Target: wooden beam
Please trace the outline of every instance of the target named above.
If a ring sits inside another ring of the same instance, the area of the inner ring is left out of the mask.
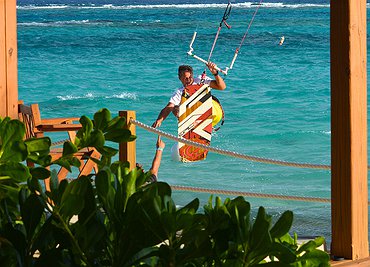
[[[16,0],[2,0],[0,3],[0,100],[1,98],[0,113],[1,117],[9,116],[13,118],[17,118],[18,110],[17,111],[18,97],[17,52],[17,36],[16,13]]]
[[[341,267],[366,267],[370,266],[370,257],[359,260],[353,261],[349,260],[337,261],[332,261],[330,262],[330,266]]]
[[[6,30],[5,1],[0,1],[0,102],[1,100],[0,107],[0,117],[5,117],[7,113],[6,96],[7,81],[6,76],[7,71],[6,58],[6,47],[5,43],[6,39]]]
[[[331,255],[354,260],[369,257],[368,232],[368,204],[367,161],[367,118],[366,47],[366,0],[331,0],[330,6],[331,34],[330,44],[331,48],[331,121],[332,149],[331,153],[332,177],[331,185],[332,205],[332,232]]]
[[[130,170],[136,167],[136,140],[134,141],[125,143],[121,143],[119,147],[119,160],[122,162],[129,162],[130,166]],[[119,116],[127,118],[126,119],[126,124],[125,128],[130,130],[132,135],[136,135],[136,128],[134,124],[130,123],[130,119],[136,119],[136,115],[135,111],[119,111]]]

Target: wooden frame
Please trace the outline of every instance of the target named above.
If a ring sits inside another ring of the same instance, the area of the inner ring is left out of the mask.
[[[18,103],[17,58],[17,44],[16,9],[16,0],[2,0],[0,3],[0,98],[4,102],[0,106],[0,116],[3,117],[8,116],[13,118],[17,118]]]
[[[125,143],[121,143],[119,146],[119,160],[123,162],[129,162],[130,166],[130,170],[136,167],[136,140],[133,140],[135,141]],[[126,119],[126,124],[125,128],[130,130],[132,135],[136,135],[136,126],[130,123],[130,119],[136,119],[136,115],[135,111],[119,111],[119,116],[127,118]]]
[[[42,119],[40,113],[38,104],[32,104],[29,106],[24,105],[23,101],[19,101],[18,110],[18,118],[26,125],[26,138],[38,138],[43,137],[45,132],[65,132],[68,136],[68,141],[74,142],[76,135],[76,131],[82,128],[82,125],[78,123],[79,118],[64,118]],[[94,170],[97,174],[99,168],[93,159],[100,159],[101,155],[95,148],[88,147],[74,153],[74,156],[79,160],[81,164],[77,178],[83,175],[89,175]],[[52,147],[50,153],[52,160],[56,160],[62,156],[63,149]],[[69,172],[64,168],[60,168],[58,172],[58,179],[59,181],[66,178]],[[45,179],[45,183],[46,189],[49,190],[49,179]],[[32,166],[32,163],[27,163]]]
[[[331,119],[332,150],[331,154],[332,178],[331,186],[332,202],[332,232],[331,255],[354,260],[369,257],[368,232],[368,188],[367,177],[368,173],[367,166],[367,85],[366,80],[367,76],[366,63],[366,0],[331,0]]]

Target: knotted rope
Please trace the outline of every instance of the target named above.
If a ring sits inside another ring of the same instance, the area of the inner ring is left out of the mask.
[[[291,162],[271,159],[243,154],[236,152],[215,147],[205,145],[170,134],[156,128],[154,128],[141,122],[131,118],[130,121],[131,123],[148,131],[165,137],[169,139],[189,145],[207,150],[216,153],[233,157],[261,163],[271,164],[278,165],[294,167],[330,170],[331,169],[330,165],[326,165],[303,163]]]
[[[66,140],[62,140],[51,143],[51,147],[59,146],[63,144],[68,141],[70,141],[70,139],[64,139]]]
[[[215,189],[211,189],[195,187],[183,186],[175,185],[171,185],[172,190],[194,192],[207,193],[224,195],[241,196],[257,198],[262,198],[275,199],[295,201],[312,202],[330,203],[332,201],[328,198],[310,197],[288,196],[273,194],[268,194],[248,192],[239,191],[225,190]]]

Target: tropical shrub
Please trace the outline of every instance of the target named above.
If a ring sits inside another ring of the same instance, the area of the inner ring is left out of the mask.
[[[259,208],[256,218],[252,220],[250,204],[243,198],[227,199],[223,202],[216,196],[214,204],[212,196],[202,212],[198,212],[200,200],[194,199],[182,208],[176,208],[169,184],[161,182],[148,183],[150,174],[136,168],[130,171],[128,163],[110,162],[118,150],[106,145],[106,141],[119,143],[132,141],[136,138],[129,131],[122,128],[126,119],[118,117],[111,119],[110,111],[103,109],[95,113],[93,121],[83,115],[81,119],[82,129],[78,131],[75,143],[66,142],[63,147],[63,157],[53,162],[49,154],[51,141],[47,138],[23,140],[25,129],[21,122],[7,118],[0,121],[0,263],[5,266],[254,266],[258,265],[271,266],[329,266],[329,255],[317,249],[324,241],[322,237],[298,246],[296,234],[292,238],[289,233],[293,220],[293,214],[289,211],[284,212],[274,225],[263,207]],[[46,168],[55,164],[71,170],[71,166],[78,166],[79,162],[72,154],[85,147],[95,147],[103,156],[98,160],[99,172],[69,182],[65,180],[59,182],[55,171],[50,171]],[[51,176],[50,191],[45,191],[40,182]],[[34,162],[36,167],[28,167],[24,161]]]

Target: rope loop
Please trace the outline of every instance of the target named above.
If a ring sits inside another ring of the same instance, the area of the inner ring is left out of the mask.
[[[222,21],[220,22],[220,26],[221,28],[223,22],[227,28],[230,29],[231,27],[230,25],[226,23],[226,21],[229,17],[231,12],[232,5],[231,7],[231,2],[229,1],[224,13]]]

